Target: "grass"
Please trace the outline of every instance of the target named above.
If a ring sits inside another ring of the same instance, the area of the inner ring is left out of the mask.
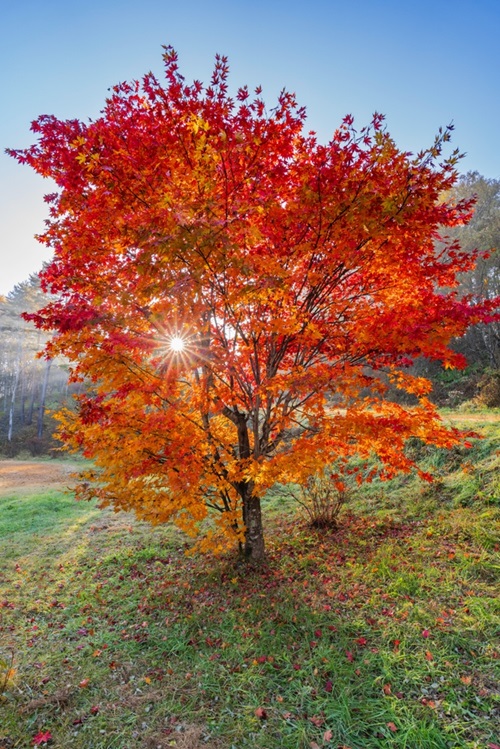
[[[500,734],[499,674],[498,533],[499,420],[480,422],[474,413],[474,429],[485,429],[485,439],[466,452],[447,455],[416,446],[425,464],[433,466],[438,479],[433,486],[406,479],[372,486],[369,492],[359,492],[345,510],[338,531],[313,532],[287,503],[284,517],[272,497],[266,509],[268,560],[260,570],[249,570],[231,558],[185,557],[186,539],[169,527],[151,528],[123,514],[105,513],[55,491],[0,497],[0,660],[13,651],[16,671],[0,702],[0,748],[31,747],[36,736],[49,731],[52,747],[82,749],[153,749],[173,746],[182,749],[306,748],[395,749],[484,749],[497,746]],[[467,421],[467,414],[446,417]]]

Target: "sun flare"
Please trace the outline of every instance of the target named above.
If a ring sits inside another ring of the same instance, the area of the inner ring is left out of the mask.
[[[169,342],[169,346],[172,351],[178,353],[182,352],[184,349],[186,344],[184,339],[179,336],[172,336]]]

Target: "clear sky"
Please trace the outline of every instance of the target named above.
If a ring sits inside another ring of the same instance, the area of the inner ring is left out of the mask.
[[[149,70],[162,75],[162,44],[172,44],[179,52],[181,71],[187,79],[209,80],[216,52],[230,56],[231,87],[262,85],[269,107],[282,87],[295,92],[308,112],[308,128],[317,131],[320,140],[327,141],[345,114],[351,113],[360,129],[376,110],[386,115],[388,128],[400,147],[415,152],[430,145],[438,128],[453,121],[455,129],[453,145],[468,153],[461,163],[461,171],[475,170],[490,178],[500,178],[500,91],[500,0],[245,0],[87,0],[79,3],[63,0],[0,0],[0,64],[2,111],[0,119],[0,194],[1,252],[0,295],[39,269],[48,252],[32,236],[42,230],[47,208],[41,196],[52,191],[51,185],[3,154],[4,147],[21,148],[34,142],[28,124],[40,114],[53,114],[60,118],[96,118],[111,86],[121,81],[139,78]]]

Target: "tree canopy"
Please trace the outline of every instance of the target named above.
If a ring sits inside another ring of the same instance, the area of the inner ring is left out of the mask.
[[[350,458],[358,456],[358,482],[416,468],[404,447],[412,436],[441,447],[454,445],[461,435],[444,427],[428,398],[429,382],[406,371],[415,357],[424,356],[458,367],[464,361],[448,344],[471,324],[490,319],[496,302],[457,294],[457,275],[473,269],[477,253],[462,250],[446,230],[469,220],[474,201],[445,199],[457,179],[458,151],[440,162],[451,129],[441,130],[430,148],[415,156],[398,149],[378,113],[359,133],[347,115],[326,145],[304,130],[305,112],[286,90],[268,111],[258,89],[253,96],[245,87],[229,97],[227,59],[218,56],[210,84],[187,84],[179,72],[175,51],[165,48],[165,84],[150,73],[141,81],[115,86],[99,118],[88,123],[42,115],[32,126],[39,139],[32,147],[10,153],[56,183],[59,191],[46,197],[51,213],[41,241],[54,249],[54,259],[42,273],[42,287],[58,297],[31,317],[40,328],[54,331],[47,355],[64,354],[71,362],[73,379],[91,382],[76,414],[62,415],[61,434],[71,448],[82,449],[97,467],[85,475],[78,492],[157,523],[173,520],[189,533],[206,532],[201,547],[239,542],[248,558],[259,561],[265,554],[260,500],[275,482],[302,482],[332,464],[332,479],[340,488]],[[395,385],[413,396],[413,405],[404,406],[387,399],[388,389]]]

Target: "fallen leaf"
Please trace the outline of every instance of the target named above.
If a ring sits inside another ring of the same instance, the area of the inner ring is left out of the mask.
[[[392,722],[388,722],[387,725],[388,728],[393,732],[397,732],[398,729],[396,725]]]
[[[318,716],[313,716],[309,718],[310,722],[314,725],[319,727],[320,726],[325,722],[325,718]]]
[[[254,712],[255,716],[263,720],[267,719],[267,711],[262,707],[258,707]]]
[[[428,629],[424,629],[421,634],[422,634],[422,637],[427,638],[430,636],[430,631]]]
[[[331,693],[333,688],[333,684],[331,680],[328,680],[325,685],[325,687],[324,687],[326,692]]]
[[[325,731],[323,735],[323,741],[326,742],[330,742],[333,737],[333,732],[329,729]]]
[[[83,689],[88,687],[90,683],[90,679],[89,678],[85,678],[79,682],[79,687]]]
[[[431,661],[435,660],[434,659],[432,654],[431,651],[427,650],[425,653],[425,656],[426,660]]]
[[[40,732],[36,734],[33,738],[32,742],[34,746],[39,746],[42,744],[52,741],[52,735],[49,730],[44,732]]]
[[[389,684],[384,684],[383,686],[383,690],[384,694],[389,695],[391,694],[391,685]]]
[[[350,651],[346,651],[346,656],[349,662],[353,662],[354,658],[354,656],[352,652]]]

